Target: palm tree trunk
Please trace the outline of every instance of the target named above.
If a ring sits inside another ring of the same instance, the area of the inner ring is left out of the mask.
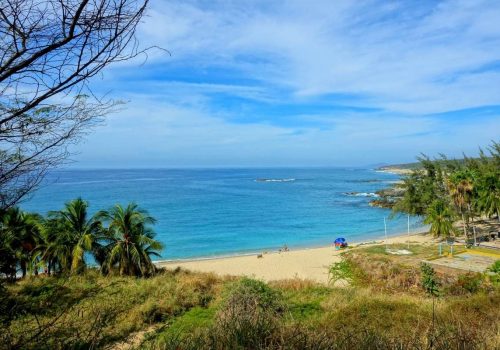
[[[474,246],[477,246],[477,241],[476,236],[477,238],[476,233],[475,226],[473,226],[474,241]]]
[[[465,218],[463,212],[461,213],[462,219],[462,221],[464,233],[464,237],[467,238],[467,231],[466,227]]]

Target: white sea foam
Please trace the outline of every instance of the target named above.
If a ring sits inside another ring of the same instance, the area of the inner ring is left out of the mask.
[[[378,197],[380,196],[375,193],[368,193],[362,192],[364,193],[360,193],[356,194],[356,196],[367,197]]]
[[[275,179],[267,179],[263,178],[261,179],[257,179],[253,181],[260,182],[292,182],[297,180],[295,178],[291,178]]]
[[[378,198],[379,196],[378,194],[370,192],[347,192],[349,193],[344,193],[345,195],[359,197],[369,197]]]

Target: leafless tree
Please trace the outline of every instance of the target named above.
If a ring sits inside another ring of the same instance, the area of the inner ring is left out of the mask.
[[[89,79],[97,75],[109,64],[131,59],[147,51],[139,49],[135,33],[149,0],[0,0],[0,210],[15,205],[35,188],[49,170],[65,161],[68,156],[68,146],[79,140],[81,136],[117,106],[119,102],[95,97],[89,87]]]

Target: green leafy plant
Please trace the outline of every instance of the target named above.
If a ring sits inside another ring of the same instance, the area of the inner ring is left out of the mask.
[[[479,273],[473,274],[475,273],[469,273],[467,274],[463,274],[458,276],[458,279],[457,284],[464,290],[469,293],[475,293],[479,291],[482,283],[484,279],[483,275]]]
[[[329,282],[333,284],[338,281],[343,280],[349,282],[353,280],[354,275],[351,263],[347,259],[342,258],[342,260],[331,265],[329,269]]]
[[[487,270],[487,274],[489,277],[489,278],[493,285],[498,286],[500,285],[500,260],[496,260]]]
[[[421,273],[422,275],[421,280],[422,286],[425,292],[429,295],[434,297],[439,295],[439,289],[440,283],[432,266],[426,263],[421,263]]]

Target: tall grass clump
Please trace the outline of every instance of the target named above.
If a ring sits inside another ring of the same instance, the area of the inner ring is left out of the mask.
[[[349,252],[342,255],[342,261],[334,264],[329,268],[330,280],[332,282],[339,280],[346,281],[352,285],[358,287],[368,287],[372,289],[386,292],[417,291],[419,288],[419,272],[417,268],[413,266],[400,263],[395,261],[389,257],[383,255]]]
[[[282,293],[263,282],[247,278],[244,278],[229,284],[221,294],[221,299],[216,303],[217,310],[214,312],[210,311],[203,313],[202,317],[208,316],[213,313],[212,320],[207,319],[203,320],[204,327],[194,324],[191,319],[187,329],[179,328],[178,324],[187,322],[186,317],[182,317],[171,325],[172,330],[164,332],[155,339],[151,339],[144,344],[144,348],[162,349],[266,349],[271,345],[282,324],[285,315],[286,307]],[[196,310],[196,315],[200,318],[200,310]]]
[[[273,335],[279,327],[281,321],[285,311],[285,305],[281,293],[273,289],[263,282],[251,279],[245,278],[235,284],[229,291],[219,311],[216,315],[214,326],[211,330],[210,335],[210,340],[215,348],[244,348],[253,349],[265,348],[270,342]]]
[[[355,276],[354,267],[351,261],[347,259],[343,258],[340,262],[336,262],[331,265],[329,269],[329,281],[331,284],[335,284],[339,282],[351,283]]]

